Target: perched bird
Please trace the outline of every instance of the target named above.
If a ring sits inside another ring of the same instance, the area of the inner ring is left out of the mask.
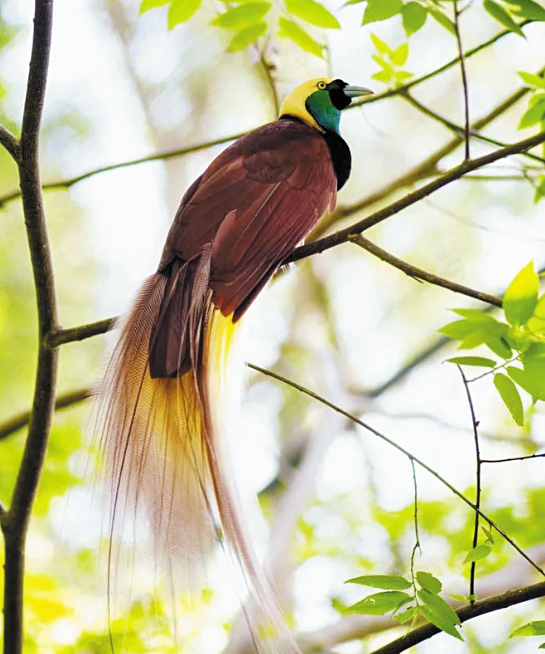
[[[355,97],[372,93],[367,89],[348,85],[340,79],[315,78],[300,85],[289,94],[282,105],[279,119],[252,131],[223,151],[185,193],[170,229],[157,272],[147,279],[127,317],[121,323],[121,333],[100,388],[98,409],[99,431],[111,490],[110,531],[122,530],[125,520],[141,509],[149,522],[157,551],[168,566],[179,564],[189,577],[206,559],[219,527],[227,544],[242,568],[252,599],[272,630],[282,632],[282,620],[269,586],[253,555],[230,474],[222,434],[228,421],[233,384],[229,371],[229,354],[240,319],[277,269],[303,240],[327,209],[334,209],[337,192],[349,178],[351,163],[350,149],[339,133],[340,114]],[[271,652],[298,652],[295,643],[281,634],[262,647]]]

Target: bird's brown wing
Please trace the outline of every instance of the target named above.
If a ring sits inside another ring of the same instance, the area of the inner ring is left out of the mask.
[[[209,286],[212,290],[214,304],[225,315],[233,314],[234,321],[239,318],[280,264],[306,236],[327,208],[335,203],[337,182],[326,142],[317,131],[295,120],[279,120],[252,132],[222,153],[184,197],[168,237],[162,262],[162,266],[176,258],[188,263],[210,248],[210,267]]]
[[[161,308],[152,330],[149,351],[151,377],[178,377],[194,367],[200,358],[202,327],[210,302],[236,323],[278,267],[309,232],[327,208],[335,204],[337,182],[326,142],[316,130],[294,120],[280,120],[252,132],[223,152],[185,194],[168,236],[159,270],[167,279]]]

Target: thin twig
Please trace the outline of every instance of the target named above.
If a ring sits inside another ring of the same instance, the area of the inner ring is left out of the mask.
[[[54,408],[58,351],[46,347],[43,342],[44,335],[57,329],[56,298],[53,271],[42,196],[39,163],[39,137],[50,53],[53,6],[53,0],[35,0],[34,30],[20,141],[19,173],[24,215],[35,285],[38,311],[39,339],[38,363],[33,403],[28,435],[9,510],[2,516],[1,524],[5,542],[4,629],[4,654],[21,654],[23,647],[23,602],[25,542],[33,504],[44,461]]]
[[[453,122],[437,113],[423,104],[410,93],[406,93],[401,96],[408,102],[422,113],[426,115],[445,126],[451,131],[457,134],[464,134],[465,128]],[[490,137],[481,134],[474,129],[470,129],[470,136],[485,143],[499,147],[506,147],[506,143]],[[520,155],[535,161],[541,164],[545,164],[545,158],[531,153],[525,152]]]
[[[351,421],[357,424],[387,443],[412,460],[443,484],[454,494],[483,518],[531,565],[542,575],[545,576],[545,572],[525,553],[501,527],[494,522],[479,508],[449,482],[432,468],[410,452],[391,439],[375,429],[352,414],[305,387],[274,372],[249,363],[248,367],[287,385],[314,399],[344,416]]]
[[[20,157],[20,145],[19,141],[16,136],[11,133],[6,127],[0,124],[0,143],[17,163]]]
[[[535,454],[516,457],[512,457],[500,459],[481,459],[481,463],[500,463],[518,461],[541,458],[545,457],[545,453],[533,453]]]
[[[478,422],[476,418],[474,407],[467,379],[461,366],[457,366],[462,378],[470,410],[472,425],[475,446],[476,462],[476,489],[475,504],[480,510],[482,489],[481,484],[481,463],[479,438],[478,429]],[[475,576],[476,562],[472,560],[470,570],[470,586],[469,590],[470,604],[474,604],[475,600]],[[479,513],[475,512],[474,530],[473,537],[472,548],[475,549],[478,543],[479,525]]]
[[[409,276],[418,280],[422,280],[427,282],[482,301],[497,307],[501,309],[502,303],[501,298],[475,290],[440,277],[416,267],[398,258],[384,250],[361,235],[349,236],[349,241],[354,243],[372,254],[383,261],[402,271]]]
[[[55,402],[55,411],[67,408],[83,401],[91,396],[92,392],[91,388],[81,388],[59,395]],[[15,433],[24,427],[29,423],[31,416],[31,411],[25,411],[11,418],[0,426],[0,441]]]
[[[418,603],[415,583],[414,564],[415,556],[417,550],[421,552],[421,548],[419,535],[418,516],[418,491],[416,471],[414,458],[410,458],[412,473],[414,496],[414,520],[415,542],[411,553],[410,566],[411,577],[415,593],[414,597]]]
[[[527,150],[545,142],[545,130],[533,136],[505,147],[483,156],[465,161],[461,164],[451,169],[440,177],[412,192],[395,202],[348,227],[318,240],[299,247],[286,259],[284,263],[290,263],[323,252],[349,240],[354,236],[385,220],[438,190],[459,179],[469,172],[476,170],[496,161]]]
[[[459,57],[460,66],[464,98],[465,135],[465,159],[470,160],[470,129],[469,106],[469,90],[465,64],[464,53],[461,39],[460,24],[460,13],[458,5],[458,0],[454,0],[453,4],[454,10],[454,25]]]

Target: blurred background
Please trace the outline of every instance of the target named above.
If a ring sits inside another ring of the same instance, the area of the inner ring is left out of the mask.
[[[42,146],[43,180],[51,183],[124,161],[233,136],[276,118],[276,100],[303,79],[327,74],[381,92],[390,87],[373,77],[380,69],[371,32],[395,50],[408,40],[399,18],[361,26],[362,6],[328,2],[342,29],[312,32],[328,46],[323,60],[282,38],[270,38],[265,65],[256,48],[227,52],[230,35],[211,25],[215,7],[205,4],[189,23],[167,30],[167,6],[140,15],[137,0],[57,0]],[[343,608],[363,598],[366,589],[343,582],[360,574],[408,574],[415,539],[413,474],[409,460],[385,443],[292,388],[250,370],[233,461],[245,497],[258,495],[265,520],[251,510],[253,535],[307,651],[370,652],[404,632],[390,618],[347,616]],[[247,314],[244,359],[295,380],[358,416],[426,462],[472,500],[475,493],[475,455],[470,411],[460,373],[448,360],[456,344],[445,344],[437,330],[455,317],[450,308],[480,306],[469,299],[414,280],[350,243],[298,263],[270,285]],[[28,543],[26,593],[27,652],[73,654],[109,652],[111,634],[120,652],[220,653],[230,643],[232,622],[243,604],[244,590],[233,593],[231,560],[221,551],[213,558],[203,591],[175,598],[150,564],[144,544],[116,580],[112,615],[107,614],[107,550],[100,525],[104,511],[86,431],[88,408],[80,401],[57,413]],[[225,145],[217,145],[190,154],[104,172],[45,194],[63,327],[75,326],[126,312],[144,278],[156,269],[167,230],[183,192]],[[533,259],[538,269],[545,265],[544,203],[534,204],[533,171],[521,157],[504,160],[443,189],[366,232],[367,237],[395,255],[426,270],[486,292],[500,294],[523,266]],[[353,151],[352,176],[337,200],[341,207],[364,206],[328,228],[333,231],[406,194],[416,183],[463,161],[461,141],[436,156],[456,136],[399,95],[344,112],[340,130]],[[29,408],[34,380],[36,347],[35,299],[20,200],[0,204],[0,424]],[[462,563],[472,545],[473,513],[428,473],[417,469],[420,546],[414,565],[441,578],[446,594],[467,594],[469,566]],[[483,507],[535,561],[545,563],[544,459],[483,466]],[[517,71],[536,72],[544,63],[545,25],[536,22],[524,28],[526,39],[511,33],[468,60],[470,116],[477,121],[523,86]],[[485,459],[536,453],[545,442],[544,410],[525,397],[526,427],[517,427],[487,378],[471,387]],[[30,49],[33,8],[31,0],[0,0],[0,121],[17,132],[20,124]],[[533,639],[507,639],[514,627],[542,614],[536,600],[464,625],[465,643],[441,633],[414,650],[423,653],[529,652],[538,646]],[[114,333],[62,347],[59,393],[84,393],[98,381]],[[498,593],[539,580],[529,565],[499,538],[489,556],[477,565],[478,596]],[[457,56],[455,38],[430,18],[412,38],[404,71],[422,76]],[[440,115],[463,126],[463,95],[458,66],[414,88],[414,97]],[[0,498],[8,503],[25,439],[24,429],[0,439]],[[468,50],[502,30],[474,1],[461,18],[463,44]],[[508,144],[531,134],[533,129],[516,129],[529,101],[526,96],[486,126],[485,133]],[[0,149],[0,199],[17,189],[16,168]],[[472,140],[472,157],[491,149]],[[366,638],[351,641],[350,629]]]

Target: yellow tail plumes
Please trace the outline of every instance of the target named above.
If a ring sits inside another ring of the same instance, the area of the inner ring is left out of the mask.
[[[260,647],[254,651],[276,654],[295,654],[298,650],[285,625],[273,594],[249,544],[236,490],[231,478],[224,434],[236,427],[236,416],[241,386],[242,364],[233,354],[238,329],[229,317],[224,317],[210,302],[196,336],[199,364],[179,378],[153,379],[149,372],[149,345],[153,327],[159,314],[166,283],[164,276],[154,274],[145,284],[132,310],[121,326],[121,334],[100,390],[98,418],[105,468],[109,479],[111,500],[110,536],[121,535],[137,514],[143,514],[148,521],[158,562],[171,572],[180,571],[182,580],[194,589],[199,582],[203,567],[212,548],[218,519],[226,542],[235,555],[246,580],[251,600],[249,613],[253,637]]]

